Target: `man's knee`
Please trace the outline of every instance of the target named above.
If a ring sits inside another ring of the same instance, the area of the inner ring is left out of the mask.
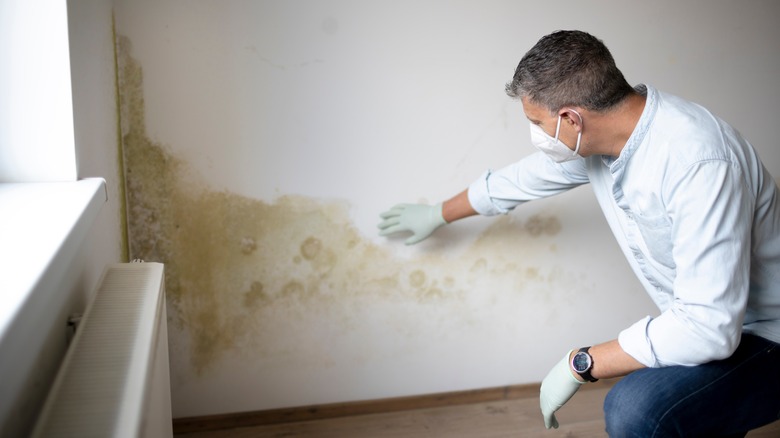
[[[629,425],[635,423],[637,414],[632,403],[626,403],[626,399],[628,399],[622,391],[615,387],[608,393],[604,403],[604,413],[607,433],[612,437],[618,437],[629,436],[626,432],[630,427]]]
[[[661,418],[653,391],[644,385],[635,384],[629,379],[625,379],[613,387],[605,399],[604,406],[606,429],[610,437],[640,437],[645,438],[650,437],[658,432]]]

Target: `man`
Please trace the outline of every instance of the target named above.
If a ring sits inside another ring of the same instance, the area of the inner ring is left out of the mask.
[[[573,348],[543,379],[540,401],[546,428],[559,426],[554,414],[586,381],[624,376],[608,394],[604,408],[608,434],[618,437],[737,436],[778,419],[780,412],[780,203],[777,186],[750,144],[734,129],[702,107],[644,85],[630,87],[602,41],[581,31],[559,31],[543,37],[521,60],[506,90],[511,97],[519,99],[531,124],[531,141],[540,151],[500,171],[487,172],[462,193],[438,206],[401,204],[382,214],[381,235],[411,230],[407,245],[421,241],[443,224],[476,214],[491,215],[506,213],[524,202],[556,194],[590,182],[611,228],[637,276],[662,313],[656,318],[646,317],[619,333],[615,340],[587,348]]]

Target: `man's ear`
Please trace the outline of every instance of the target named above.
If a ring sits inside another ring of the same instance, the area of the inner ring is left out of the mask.
[[[579,132],[583,129],[583,121],[579,111],[575,109],[567,107],[563,107],[565,108],[560,109],[558,113],[562,120],[572,126]]]

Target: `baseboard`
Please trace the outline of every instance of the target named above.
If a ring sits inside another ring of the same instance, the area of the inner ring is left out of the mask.
[[[274,409],[270,410],[181,418],[173,419],[173,434],[181,434],[214,430],[220,430],[295,422],[320,420],[351,416],[393,412],[496,401],[538,397],[540,385],[539,383],[432,394],[382,399]],[[611,387],[615,381],[600,381],[583,386],[583,390]]]

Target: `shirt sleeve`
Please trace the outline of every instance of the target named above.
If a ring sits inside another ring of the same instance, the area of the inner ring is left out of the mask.
[[[620,333],[618,340],[622,348],[641,363],[649,367],[680,365],[691,366],[729,357],[739,344],[749,288],[752,217],[754,199],[739,167],[726,160],[700,161],[691,166],[682,178],[663,190],[668,199],[667,210],[670,223],[668,229],[672,244],[671,252],[676,274],[673,284],[673,303],[656,318],[647,317]]]
[[[474,209],[479,213],[486,216],[505,214],[524,202],[554,195],[589,182],[584,159],[578,159],[562,163],[555,163],[540,151],[528,156],[520,161],[497,171],[488,170],[468,187],[468,199]]]

